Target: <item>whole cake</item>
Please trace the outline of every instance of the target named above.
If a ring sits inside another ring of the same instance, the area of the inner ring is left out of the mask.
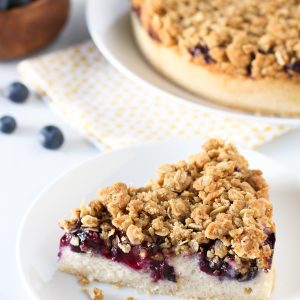
[[[272,216],[272,206],[268,198],[268,186],[262,175],[261,171],[249,169],[246,159],[238,153],[234,146],[219,140],[210,140],[205,143],[201,152],[193,156],[187,161],[162,165],[158,170],[157,178],[139,189],[122,183],[117,183],[99,190],[98,197],[87,206],[83,205],[74,210],[70,219],[59,221],[65,232],[60,241],[59,262],[61,270],[93,280],[133,287],[152,293],[180,296],[185,298],[222,300],[229,299],[266,300],[270,298],[274,277],[274,269],[272,262],[275,240],[275,228]]]
[[[132,21],[136,40],[145,57],[156,69],[167,77],[188,90],[213,101],[227,106],[252,112],[284,116],[300,116],[300,0],[210,0],[191,0],[187,1],[175,0],[131,0],[132,6]]]

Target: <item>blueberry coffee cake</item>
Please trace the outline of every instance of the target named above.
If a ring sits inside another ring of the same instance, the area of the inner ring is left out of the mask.
[[[252,112],[285,116],[300,116],[300,0],[210,0],[131,0],[132,8],[132,22],[137,44],[146,58],[156,69],[167,77],[188,90],[213,101],[228,106]]]
[[[235,147],[220,140],[211,139],[205,143],[200,153],[192,156],[188,160],[160,166],[155,180],[151,180],[143,187],[136,188],[122,183],[117,183],[99,190],[97,198],[89,203],[73,210],[70,219],[60,221],[60,226],[65,232],[60,241],[59,254],[60,270],[96,281],[133,287],[155,294],[164,294],[196,299],[233,299],[264,300],[269,299],[273,285],[274,273],[272,262],[275,240],[275,227],[272,218],[272,206],[268,197],[268,186],[262,175],[262,171],[249,169],[247,160],[237,152]]]

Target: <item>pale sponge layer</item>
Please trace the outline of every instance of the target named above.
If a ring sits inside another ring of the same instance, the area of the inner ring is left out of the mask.
[[[62,250],[61,258],[59,264],[60,270],[76,275],[83,275],[90,279],[105,283],[119,284],[155,294],[173,295],[178,297],[199,299],[230,300],[234,299],[247,300],[266,300],[270,298],[273,283],[274,271],[267,273],[261,272],[254,279],[244,282],[239,282],[235,280],[224,279],[222,281],[212,276],[206,274],[200,271],[196,254],[193,256],[180,256],[169,258],[169,264],[174,267],[177,275],[177,283],[165,280],[161,280],[157,282],[152,281],[150,274],[132,269],[125,265],[100,256],[96,256],[84,253],[78,253],[70,251],[67,247]]]

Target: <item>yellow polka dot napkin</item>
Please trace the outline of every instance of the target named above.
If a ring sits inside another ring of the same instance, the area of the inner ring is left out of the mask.
[[[159,140],[163,140],[176,138],[217,137],[228,139],[244,147],[254,147],[288,131],[291,127],[283,125],[272,125],[264,123],[247,121],[219,115],[208,112],[202,107],[196,107],[184,102],[180,103],[174,101],[136,83],[125,77],[107,62],[92,43],[88,42],[75,47],[21,62],[19,66],[19,70],[25,81],[40,92],[44,94],[51,108],[56,112],[67,122],[78,130],[96,144],[99,148],[107,149]]]

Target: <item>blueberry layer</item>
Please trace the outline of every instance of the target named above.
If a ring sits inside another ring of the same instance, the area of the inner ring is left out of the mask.
[[[158,236],[154,243],[149,246],[145,243],[141,245],[131,245],[131,249],[128,253],[124,253],[118,246],[116,242],[117,234],[104,241],[100,236],[98,232],[92,231],[85,231],[81,229],[72,233],[67,233],[60,239],[59,258],[64,247],[69,247],[71,251],[81,253],[92,252],[98,254],[114,261],[122,263],[135,270],[143,270],[150,273],[154,282],[165,279],[176,283],[176,275],[174,267],[168,264],[168,256],[164,255],[160,246],[162,241]],[[248,267],[249,271],[245,274],[239,272],[233,256],[228,254],[222,260],[214,261],[208,258],[208,253],[215,245],[215,240],[205,245],[201,246],[198,255],[199,269],[209,275],[216,277],[221,280],[226,279],[234,279],[238,281],[247,281],[255,278],[258,273],[258,268],[255,260],[251,260]],[[275,233],[269,233],[264,245],[269,245],[274,250],[275,238]],[[78,245],[74,246],[71,242],[72,238],[78,238]],[[266,271],[270,270],[272,262],[272,256],[269,259],[269,267]]]
[[[90,251],[103,256],[114,261],[122,263],[135,270],[144,270],[150,273],[154,282],[165,279],[174,282],[176,282],[175,268],[168,264],[167,257],[163,255],[158,243],[151,246],[143,245],[131,245],[131,249],[129,253],[125,253],[114,243],[112,238],[106,241],[100,238],[99,233],[92,231],[84,231],[80,230],[74,233],[67,233],[61,238],[59,256],[60,258],[63,248],[68,247],[74,252],[83,253]],[[71,240],[74,236],[79,238],[79,245],[75,246],[71,244]],[[140,252],[146,254],[141,257]]]
[[[295,61],[293,64],[291,64],[285,65],[285,70],[287,71],[291,71],[289,70],[296,72],[296,73],[300,73],[300,60]]]
[[[207,64],[212,63],[214,61],[212,57],[211,57],[209,53],[209,49],[206,45],[202,45],[200,44],[189,50],[192,56],[195,57],[199,56],[199,55],[203,56],[204,59]]]
[[[224,258],[218,262],[214,262],[208,259],[207,254],[208,251],[214,247],[215,241],[214,241],[201,248],[199,255],[199,264],[200,270],[206,273],[206,274],[218,277],[221,280],[225,278],[231,279],[235,279],[239,281],[247,281],[255,278],[258,273],[258,269],[256,265],[256,261],[254,260],[250,262],[251,266],[249,271],[245,274],[240,273],[237,268],[236,263],[232,255],[228,255]]]

